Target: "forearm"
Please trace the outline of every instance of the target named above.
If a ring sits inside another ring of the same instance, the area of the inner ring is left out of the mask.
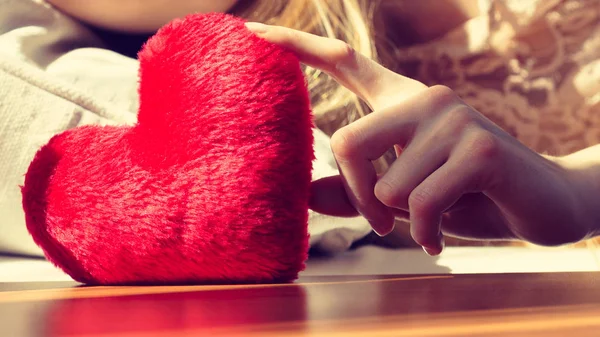
[[[587,148],[566,156],[556,159],[562,166],[568,169],[568,171],[573,173],[575,183],[575,187],[579,190],[580,199],[589,220],[592,231],[590,236],[600,236],[600,144]]]
[[[188,0],[182,1],[160,0],[107,0],[91,1],[69,0],[46,0],[65,13],[91,25],[114,30],[130,32],[147,33],[153,32],[172,19],[196,12],[226,12],[238,1],[234,0],[212,1],[206,0]]]

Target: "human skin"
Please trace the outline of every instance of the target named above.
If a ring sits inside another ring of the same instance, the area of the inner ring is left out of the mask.
[[[321,68],[364,99],[375,109],[374,113],[338,131],[332,138],[332,147],[342,175],[314,182],[311,208],[322,213],[336,215],[361,215],[368,219],[375,231],[383,236],[393,230],[393,217],[409,218],[412,237],[432,255],[441,253],[444,235],[479,240],[523,240],[543,245],[559,245],[578,241],[598,235],[600,183],[600,145],[560,158],[540,155],[530,150],[461,100],[448,88],[439,86],[430,88],[416,81],[401,76],[357,55],[346,44],[276,27],[271,27],[258,35],[296,51],[304,63]],[[171,19],[191,12],[226,11],[237,1],[221,1],[105,0],[84,3],[76,0],[48,0],[60,9],[86,22],[108,28],[133,32],[153,31]],[[477,13],[471,0],[424,0],[420,1],[387,1],[387,5],[401,4],[396,14],[410,25],[418,42],[433,39]],[[369,163],[384,150],[393,146],[397,148],[399,158],[385,175],[377,177]],[[432,8],[446,11],[452,8],[459,14],[445,17],[461,19],[452,21],[436,20],[434,25],[419,13]],[[426,6],[430,1],[436,1],[436,7]]]
[[[104,0],[92,1],[70,0],[46,0],[65,13],[94,26],[112,30],[134,33],[149,33],[153,32],[176,17],[180,17],[190,13],[225,12],[238,2],[235,0],[221,0],[217,1],[211,0]]]
[[[172,19],[196,12],[225,12],[230,10],[239,0],[101,0],[89,1],[67,0],[45,0],[65,13],[94,26],[118,31],[134,33],[152,33]],[[381,11],[385,13],[386,19],[393,23],[395,32],[411,35],[403,37],[413,41],[426,41],[436,38],[474,16],[479,15],[478,0],[383,0],[381,4]],[[432,16],[437,19],[431,21]]]
[[[394,217],[410,219],[412,238],[431,255],[442,253],[444,235],[479,240],[524,240],[538,245],[553,246],[576,242],[598,235],[600,220],[600,144],[565,157],[542,156],[528,148],[463,101],[449,88],[442,86],[429,87],[415,80],[402,76],[387,69],[356,52],[344,42],[281,27],[252,23],[246,25],[259,36],[294,51],[302,62],[326,72],[369,104],[374,112],[338,130],[331,138],[331,146],[341,174],[314,182],[311,208],[325,214],[350,215],[354,212],[366,218],[377,233],[384,236],[393,230]],[[377,175],[372,162],[391,147],[397,148],[398,158],[382,176]]]

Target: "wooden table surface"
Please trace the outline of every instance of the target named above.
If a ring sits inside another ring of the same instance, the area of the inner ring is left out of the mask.
[[[291,285],[132,287],[80,287],[73,283],[0,283],[0,336],[18,337],[41,336],[135,337],[148,336],[429,336],[600,336],[600,273],[570,273],[391,276],[356,276],[306,277]]]

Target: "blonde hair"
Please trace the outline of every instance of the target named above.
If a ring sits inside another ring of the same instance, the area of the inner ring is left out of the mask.
[[[394,49],[407,42],[392,33],[387,37],[382,17],[378,17],[382,0],[240,0],[231,12],[248,20],[289,27],[322,36],[340,39],[346,42],[358,52],[398,72],[398,65],[394,57]],[[330,135],[341,127],[369,113],[368,106],[359,100],[357,96],[338,84],[328,76],[315,69],[306,66],[304,70],[307,79],[317,126]],[[528,246],[532,245],[516,242],[465,241],[460,239],[446,238],[448,245],[461,246],[487,246],[491,245]],[[404,238],[410,238],[409,226],[396,226],[398,233],[390,239],[393,245],[397,245],[400,240],[402,245],[414,245]],[[385,170],[396,157],[392,151],[376,162],[377,170]],[[573,246],[587,246],[600,266],[600,261],[596,255],[598,248],[598,240],[587,240]],[[392,3],[393,7],[400,7],[402,3]],[[374,27],[377,22],[382,26]]]
[[[248,20],[289,27],[322,36],[340,39],[346,42],[357,51],[374,60],[378,60],[378,52],[374,36],[373,17],[376,12],[377,1],[361,0],[292,0],[246,1],[242,0],[232,9],[233,14],[243,17]],[[338,128],[365,115],[368,111],[368,107],[351,92],[338,84],[328,76],[317,70],[306,66],[304,69],[308,84],[316,123],[319,128],[330,135]]]
[[[393,49],[388,43],[383,25],[375,27],[375,23],[384,21],[378,17],[380,0],[240,0],[231,12],[248,20],[283,26],[326,37],[339,39],[347,43],[359,53],[384,65],[393,68]],[[316,126],[330,136],[338,129],[362,117],[370,112],[368,105],[360,100],[356,95],[336,82],[332,78],[318,70],[305,66],[304,71],[307,79]],[[391,148],[386,154],[373,162],[378,172],[384,172],[395,158],[395,151]]]

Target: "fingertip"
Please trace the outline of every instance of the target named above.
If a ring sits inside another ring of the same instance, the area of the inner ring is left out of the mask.
[[[387,209],[384,213],[381,213],[381,219],[375,220],[368,220],[373,230],[378,236],[383,237],[389,234],[394,231],[395,227],[395,220],[394,222],[395,217],[393,213]]]
[[[433,257],[433,256],[437,256],[441,253],[441,249],[437,248],[427,247],[428,246],[424,246],[422,247],[426,254]]]
[[[445,241],[442,234],[440,233],[437,244],[431,245],[423,245],[422,247],[425,252],[430,256],[436,256],[440,255],[443,251],[445,247]]]
[[[425,222],[423,218],[415,218],[412,213],[410,218],[411,226],[410,231],[413,239],[418,245],[422,246],[423,250],[430,256],[435,256],[440,254],[445,246],[444,239],[440,226],[441,222],[441,218],[436,221],[429,219]]]
[[[395,226],[393,226],[390,228],[384,229],[383,230],[381,226],[374,225],[371,225],[373,230],[378,236],[383,237],[384,237],[393,232]],[[379,230],[378,228],[379,226]]]
[[[258,35],[266,33],[268,29],[268,26],[264,24],[256,22],[246,22],[245,25],[246,28],[252,32]]]

